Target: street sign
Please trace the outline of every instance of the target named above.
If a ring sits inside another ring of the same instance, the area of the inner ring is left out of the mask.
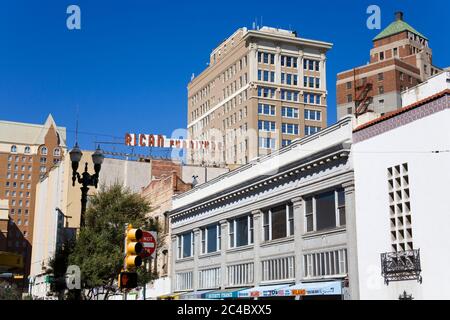
[[[157,240],[157,232],[153,232],[143,231],[143,236],[140,241],[143,245],[144,251],[143,249],[142,255],[141,253],[142,258],[147,258],[151,257],[152,259],[156,258]]]

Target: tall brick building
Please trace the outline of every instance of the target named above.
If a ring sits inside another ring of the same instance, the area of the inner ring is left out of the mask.
[[[7,239],[3,239],[3,245],[7,251],[21,254],[24,259],[24,273],[26,277],[29,273],[30,268],[33,232],[36,184],[56,163],[60,162],[66,152],[66,128],[56,126],[53,116],[49,115],[44,125],[39,125],[4,121],[0,121],[0,198],[8,201],[9,221]]]
[[[383,114],[401,107],[401,92],[422,82],[442,70],[433,65],[432,52],[427,38],[404,21],[402,12],[396,12],[394,21],[373,39],[373,47],[370,51],[370,63],[337,74],[337,115],[339,119],[348,114],[355,113],[359,114],[369,110]]]

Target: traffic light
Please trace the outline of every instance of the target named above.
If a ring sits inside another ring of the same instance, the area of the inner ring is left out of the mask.
[[[141,242],[138,242],[142,239],[143,235],[142,230],[138,229],[133,229],[131,225],[129,225],[126,235],[126,242],[125,247],[126,255],[125,259],[124,268],[127,272],[141,266],[143,262],[140,255],[143,251],[143,246]]]
[[[124,289],[136,289],[134,288],[138,287],[138,277],[137,273],[133,272],[121,272],[119,276],[119,282],[118,280],[119,286],[119,288]]]

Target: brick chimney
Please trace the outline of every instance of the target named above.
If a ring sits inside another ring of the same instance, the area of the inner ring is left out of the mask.
[[[399,21],[403,21],[403,17],[404,15],[402,11],[399,11],[395,12],[395,20],[397,21],[401,20]]]

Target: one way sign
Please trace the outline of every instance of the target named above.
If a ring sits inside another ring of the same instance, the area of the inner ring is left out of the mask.
[[[143,253],[141,254],[142,258],[147,258],[151,257],[152,259],[156,258],[157,240],[157,232],[153,232],[143,231],[143,236],[141,240],[140,241],[143,245]]]

